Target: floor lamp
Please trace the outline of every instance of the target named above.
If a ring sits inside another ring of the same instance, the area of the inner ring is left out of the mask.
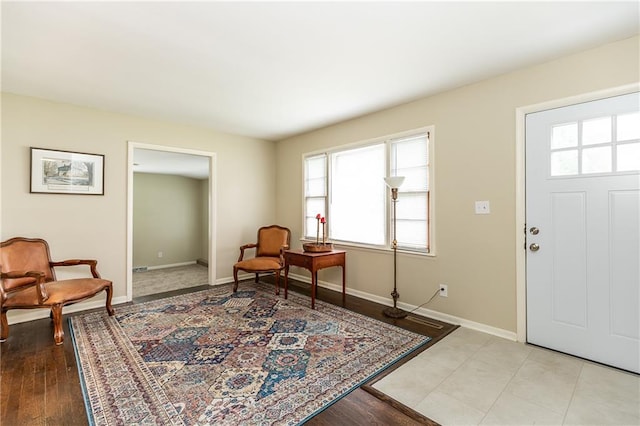
[[[402,310],[397,307],[397,301],[399,297],[399,293],[397,291],[397,250],[396,227],[396,206],[398,194],[398,189],[404,181],[405,177],[401,176],[393,176],[391,177],[386,177],[385,180],[386,185],[391,189],[393,208],[393,240],[392,244],[393,252],[393,268],[394,286],[391,295],[393,299],[393,307],[388,307],[383,310],[383,314],[388,317],[395,318],[405,318],[408,313]]]

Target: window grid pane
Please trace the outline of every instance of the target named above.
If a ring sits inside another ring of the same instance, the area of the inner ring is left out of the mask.
[[[640,171],[640,143],[632,143],[628,144],[622,144],[617,146],[617,171],[621,172],[634,171]]]
[[[624,148],[640,136],[640,111],[613,116],[605,116],[583,121],[561,124],[552,127],[550,150],[550,175],[557,177],[576,175],[587,175],[597,173],[613,173],[634,171],[638,170],[637,164],[640,160],[634,159],[637,155],[634,148]],[[582,130],[579,134],[578,127]]]
[[[574,147],[578,145],[578,122],[573,122],[564,124],[553,126],[552,130],[551,143],[551,149],[556,149]]]
[[[428,223],[429,205],[428,207],[429,169],[428,144],[430,136],[426,133],[392,140],[391,145],[391,176],[404,176],[405,180],[399,189],[398,201],[396,207],[397,218],[396,223],[396,238],[399,248],[428,250],[429,246]],[[391,234],[389,240],[394,239]]]
[[[354,242],[377,245],[382,245],[385,241],[385,220],[384,216],[385,196],[384,185],[380,185],[385,172],[385,144],[378,144],[370,146],[337,152],[331,155],[331,183],[332,181],[329,228],[329,237],[334,240]]]
[[[633,113],[623,114],[617,116],[617,140],[620,141],[631,140],[636,139],[640,139],[640,112],[635,112]]]
[[[416,249],[424,249],[425,245],[425,241],[427,234],[427,222],[421,220],[415,221],[398,219],[396,224],[397,230],[397,241],[403,241],[403,248]]]
[[[611,154],[611,146],[602,146],[604,147],[586,148],[582,150],[582,174],[595,173],[604,173],[611,172],[612,163]]]
[[[612,141],[612,121],[610,116],[583,121],[582,126],[582,145],[591,145],[604,143],[608,143]]]
[[[578,174],[578,150],[568,150],[564,151],[551,152],[551,176],[565,176]]]
[[[316,238],[316,215],[326,216],[327,184],[327,154],[322,154],[305,158],[304,165],[305,181],[304,185],[305,195],[305,223],[304,236],[307,238]]]

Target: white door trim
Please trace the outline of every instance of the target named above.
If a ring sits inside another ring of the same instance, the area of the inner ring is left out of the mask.
[[[579,103],[592,101],[604,98],[632,93],[640,90],[640,82],[627,85],[545,102],[516,108],[516,147],[515,151],[516,173],[515,183],[516,203],[515,219],[516,229],[515,247],[516,251],[516,315],[517,323],[516,334],[518,342],[526,342],[526,331],[527,327],[526,320],[526,262],[525,239],[525,183],[525,118],[526,114],[567,106]]]
[[[134,152],[135,148],[187,154],[209,157],[209,236],[208,277],[210,286],[216,284],[216,243],[217,181],[216,177],[217,173],[217,158],[216,153],[168,146],[140,143],[128,140],[127,181],[127,270],[126,276],[127,286],[126,300],[131,301],[133,297],[132,279],[133,261],[133,174]]]

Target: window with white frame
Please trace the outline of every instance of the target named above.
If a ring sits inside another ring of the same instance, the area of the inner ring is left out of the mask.
[[[389,246],[392,239],[392,206],[390,192],[384,182],[384,176],[406,176],[398,192],[396,232],[399,249],[430,253],[430,211],[431,207],[430,186],[430,133],[426,129],[399,135],[394,135],[376,140],[362,145],[336,148],[320,154],[309,154],[304,157],[305,238],[315,240],[317,233],[317,215],[327,218],[328,238],[335,242],[380,247]]]

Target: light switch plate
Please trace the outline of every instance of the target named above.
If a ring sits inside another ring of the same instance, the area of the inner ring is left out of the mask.
[[[476,201],[475,204],[475,214],[490,214],[490,202],[488,201]]]

